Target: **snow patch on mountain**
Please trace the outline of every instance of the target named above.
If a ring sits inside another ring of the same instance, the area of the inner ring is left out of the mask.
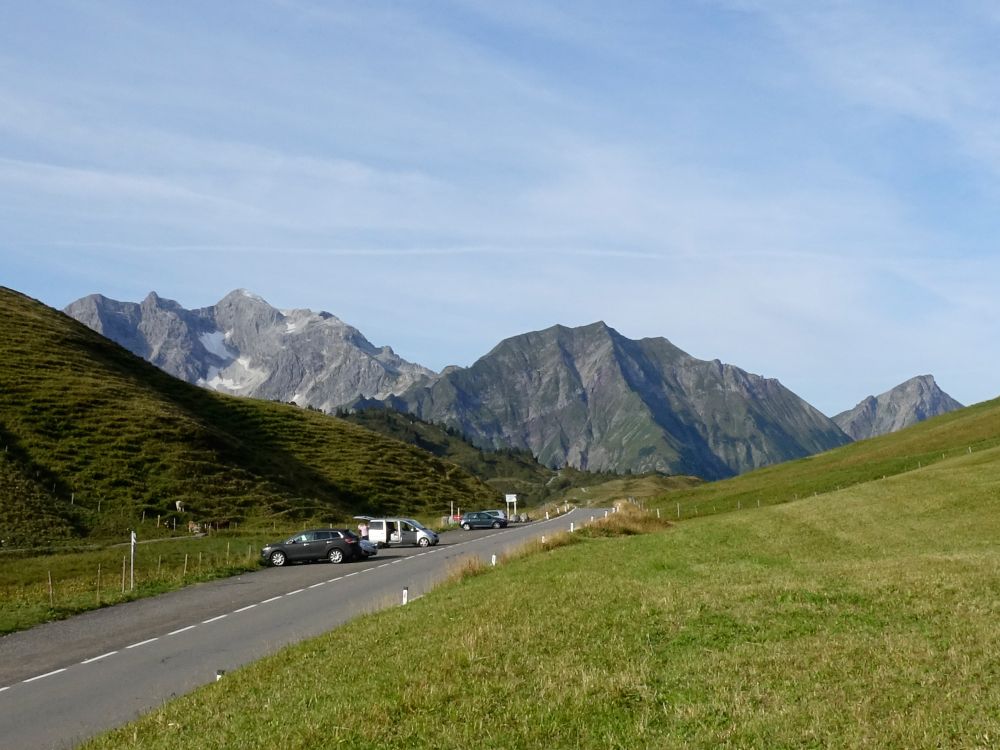
[[[235,356],[230,350],[226,342],[231,332],[224,333],[220,331],[216,330],[211,332],[203,333],[199,335],[199,340],[204,348],[210,353],[223,360],[228,361],[233,360]]]
[[[245,289],[239,289],[238,292],[243,296],[254,301],[266,304],[266,300],[262,297]]]

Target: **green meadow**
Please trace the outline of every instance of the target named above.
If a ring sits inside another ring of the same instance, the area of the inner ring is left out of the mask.
[[[995,748],[1000,740],[1000,447],[954,451],[928,465],[795,500],[684,520],[667,529],[638,535],[605,536],[590,530],[567,543],[509,559],[495,569],[471,573],[415,602],[355,621],[325,636],[282,651],[87,744],[86,748],[200,748],[344,746],[450,748],[716,748]],[[783,484],[794,487],[802,467],[790,464]],[[721,501],[711,484],[705,502]]]

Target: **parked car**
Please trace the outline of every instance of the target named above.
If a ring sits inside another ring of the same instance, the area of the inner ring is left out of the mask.
[[[506,518],[498,518],[485,512],[480,511],[467,513],[461,516],[459,523],[462,528],[467,530],[475,528],[499,528],[508,526]]]
[[[497,510],[485,510],[480,512],[486,513],[497,518],[506,520],[510,520],[504,510],[495,509]]]
[[[366,555],[362,550],[359,537],[348,529],[317,529],[304,531],[282,542],[271,543],[262,548],[261,557],[264,563],[278,567],[294,562],[316,561],[325,559],[337,564],[347,560],[363,559]]]
[[[417,545],[423,547],[432,546],[438,544],[439,538],[438,534],[412,518],[398,517],[389,517],[375,518],[368,516],[355,516],[356,519],[364,521],[368,527],[368,539],[379,547],[387,547],[391,545]]]

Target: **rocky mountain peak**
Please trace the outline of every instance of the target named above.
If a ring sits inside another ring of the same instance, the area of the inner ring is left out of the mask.
[[[425,420],[454,427],[483,448],[513,447],[529,450],[544,464],[598,470],[664,471],[717,478],[843,444],[849,440],[831,421],[779,384],[722,363],[697,360],[662,338],[630,340],[602,322],[575,328],[557,326],[508,338],[467,369],[448,369],[435,380],[419,384],[386,403]]]
[[[152,291],[141,303],[120,302],[95,295],[70,304],[64,311],[170,373],[189,382],[233,394],[288,401],[331,411],[360,397],[388,397],[434,375],[431,370],[401,359],[389,347],[376,348],[359,331],[331,314],[303,309],[279,311],[257,294],[238,288],[210,307],[190,311]]]
[[[941,390],[932,375],[922,375],[914,377],[878,396],[868,396],[853,408],[833,417],[833,421],[847,434],[855,440],[864,439],[894,432],[924,420],[963,407],[960,403]]]

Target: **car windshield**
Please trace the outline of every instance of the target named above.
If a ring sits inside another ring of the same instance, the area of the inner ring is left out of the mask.
[[[426,530],[426,527],[418,521],[409,518],[409,523],[414,527],[419,530]]]

